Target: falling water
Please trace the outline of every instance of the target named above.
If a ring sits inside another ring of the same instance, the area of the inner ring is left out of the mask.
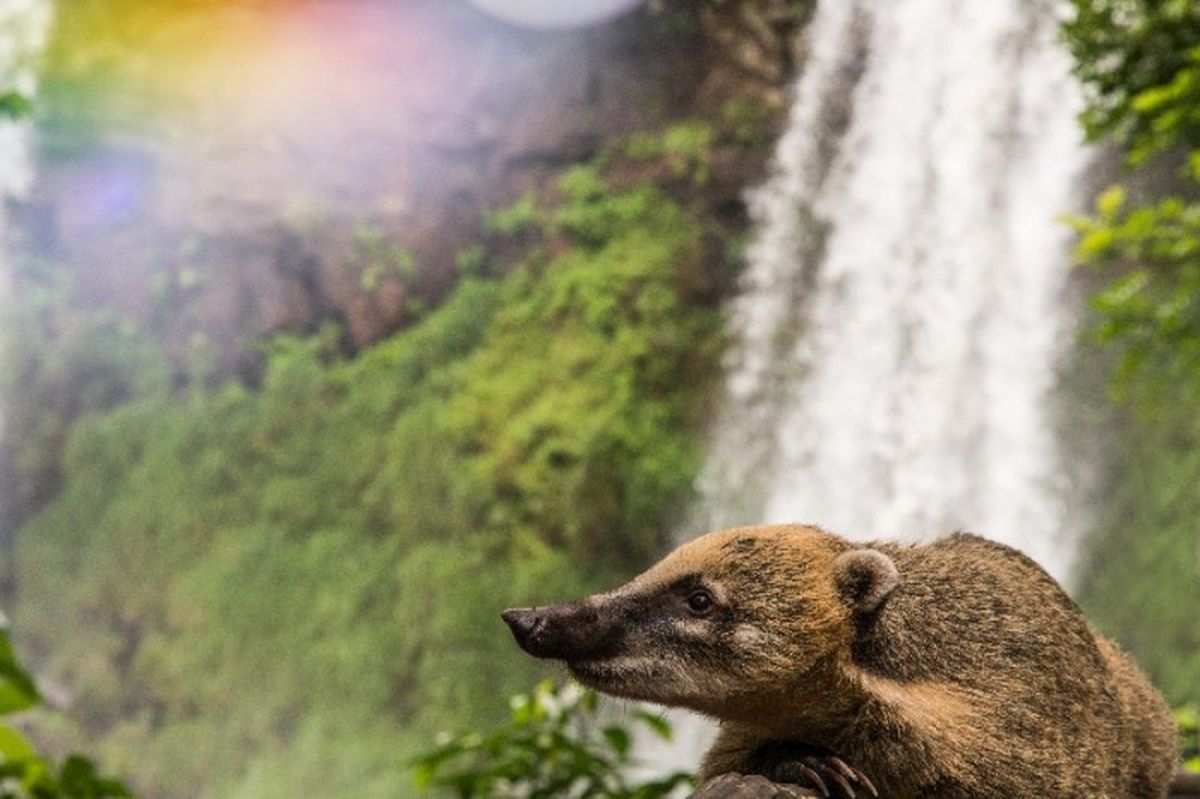
[[[808,35],[812,52],[797,86],[789,130],[779,145],[776,174],[753,198],[759,233],[731,322],[738,342],[728,366],[728,413],[719,421],[703,485],[705,522],[714,527],[749,521],[814,521],[852,537],[926,537],[966,528],[1024,549],[1062,579],[1073,563],[1073,530],[1055,432],[1053,402],[1059,356],[1074,327],[1067,285],[1069,232],[1055,218],[1074,207],[1077,179],[1087,160],[1074,117],[1078,102],[1066,59],[1056,46],[1053,7],[1028,0],[862,0],[822,3]]]
[[[1077,206],[1077,180],[1088,161],[1076,124],[1077,91],[1058,45],[1054,5],[1033,0],[829,0],[820,4],[806,35],[807,55],[771,179],[751,197],[758,233],[730,320],[736,342],[727,365],[727,408],[716,424],[694,531],[752,522],[812,521],[852,538],[887,537],[915,540],[964,528],[1019,547],[1063,580],[1072,572],[1075,532],[1054,420],[1057,365],[1074,326],[1067,283],[1069,234],[1055,217]],[[685,721],[672,765],[694,766],[705,733]]]
[[[0,0],[0,95],[13,91],[30,98],[36,89],[35,57],[43,45],[50,20],[51,7],[48,0]],[[12,200],[22,198],[28,191],[33,180],[32,131],[28,122],[13,121],[0,117],[0,314],[12,288],[9,261],[11,241],[6,208]],[[3,397],[0,397],[0,441],[4,433]]]

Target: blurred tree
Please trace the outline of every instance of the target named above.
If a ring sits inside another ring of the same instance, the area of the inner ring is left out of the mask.
[[[1133,162],[1140,162],[1152,154],[1180,142],[1192,147],[1200,138],[1200,112],[1195,101],[1200,98],[1200,87],[1197,83],[1197,49],[1200,45],[1200,7],[1190,0],[1073,0],[1074,14],[1062,25],[1065,39],[1075,59],[1075,73],[1085,87],[1087,106],[1080,117],[1086,133],[1093,140],[1111,138],[1124,146]]]
[[[1081,233],[1078,255],[1085,262],[1114,266],[1119,276],[1097,299],[1102,338],[1124,345],[1126,377],[1150,361],[1173,384],[1185,377],[1184,389],[1200,387],[1200,204],[1194,199],[1200,191],[1200,5],[1184,0],[1075,0],[1076,16],[1064,25],[1064,35],[1076,59],[1076,73],[1083,82],[1089,100],[1081,118],[1089,138],[1118,142],[1131,166],[1141,165],[1154,155],[1170,152],[1185,159],[1178,195],[1155,200],[1131,203],[1125,190],[1115,186],[1100,195],[1094,217],[1073,220]]]
[[[1108,282],[1094,297],[1097,338],[1114,346],[1121,357],[1113,386],[1133,417],[1117,434],[1122,457],[1100,516],[1100,531],[1082,587],[1082,600],[1097,619],[1130,646],[1175,701],[1200,699],[1200,628],[1193,610],[1200,605],[1200,422],[1195,412],[1200,395],[1200,6],[1191,0],[1074,0],[1075,14],[1062,28],[1088,99],[1081,121],[1090,138],[1119,144],[1131,169],[1154,159],[1177,166],[1178,178],[1146,197],[1115,185],[1099,195],[1093,215],[1072,220],[1079,233],[1078,258],[1095,266]]]

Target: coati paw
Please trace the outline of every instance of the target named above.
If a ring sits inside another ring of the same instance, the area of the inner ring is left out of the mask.
[[[745,775],[737,773],[728,773],[710,780],[691,795],[691,799],[804,799],[823,796],[819,792],[794,784],[781,784],[773,782],[762,775]]]
[[[866,774],[848,764],[834,753],[822,747],[792,742],[774,742],[764,745],[757,750],[751,762],[753,771],[776,783],[788,783],[808,787],[817,791],[816,795],[827,798],[842,797],[849,799],[866,799],[879,796],[875,787]]]

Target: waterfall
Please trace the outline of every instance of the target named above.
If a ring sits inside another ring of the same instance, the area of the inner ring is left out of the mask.
[[[50,22],[51,10],[49,0],[3,0],[0,4],[0,95],[12,91],[31,98],[36,88],[36,74],[34,61],[43,46]],[[29,121],[11,121],[0,116],[0,313],[11,292],[11,276],[9,265],[11,242],[7,211],[9,203],[26,195],[33,181],[33,133]],[[4,399],[0,396],[0,442],[4,434]]]
[[[1069,233],[1056,217],[1078,207],[1077,184],[1088,161],[1074,115],[1081,104],[1066,55],[1057,44],[1056,5],[1031,0],[825,0],[805,32],[806,56],[771,178],[751,197],[756,236],[730,320],[734,342],[727,365],[726,408],[717,421],[701,486],[702,501],[688,533],[754,522],[812,521],[854,539],[881,537],[917,540],[964,529],[1019,547],[1062,580],[1071,577],[1077,528],[1068,498],[1072,486],[1056,435],[1055,394],[1059,357],[1073,336],[1074,322],[1068,286]],[[693,768],[707,732],[686,720],[678,722],[678,742],[660,763]]]
[[[1069,231],[1055,219],[1076,206],[1076,181],[1087,161],[1075,119],[1078,93],[1055,41],[1053,6],[1028,0],[865,0],[822,3],[809,31],[810,58],[798,82],[788,131],[778,147],[776,175],[752,197],[758,233],[731,320],[736,343],[727,366],[728,410],[719,421],[701,488],[705,528],[754,521],[813,521],[852,537],[927,537],[965,528],[1022,548],[1062,580],[1072,571],[1074,531],[1054,423],[1054,393],[1060,353],[1075,327],[1067,287]]]

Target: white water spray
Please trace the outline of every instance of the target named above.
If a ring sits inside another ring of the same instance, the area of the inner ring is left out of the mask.
[[[964,529],[1019,547],[1061,579],[1070,578],[1077,536],[1053,422],[1057,367],[1075,327],[1067,284],[1070,233],[1055,218],[1077,206],[1077,181],[1088,160],[1075,119],[1079,101],[1066,56],[1056,44],[1055,5],[1031,0],[824,0],[806,33],[808,53],[771,179],[752,197],[757,236],[730,323],[736,342],[727,365],[727,406],[716,427],[701,490],[703,499],[690,532],[756,522],[812,521],[851,538],[926,538]],[[667,765],[694,768],[707,732],[685,719]]]
[[[51,18],[51,7],[48,0],[1,0],[0,5],[0,94],[15,92],[27,97],[34,96],[37,81],[35,59],[43,47]],[[14,121],[0,117],[0,314],[11,290],[11,275],[9,265],[11,239],[7,215],[9,201],[27,196],[33,180],[33,132],[29,121]],[[3,397],[0,397],[0,440],[4,433]]]

